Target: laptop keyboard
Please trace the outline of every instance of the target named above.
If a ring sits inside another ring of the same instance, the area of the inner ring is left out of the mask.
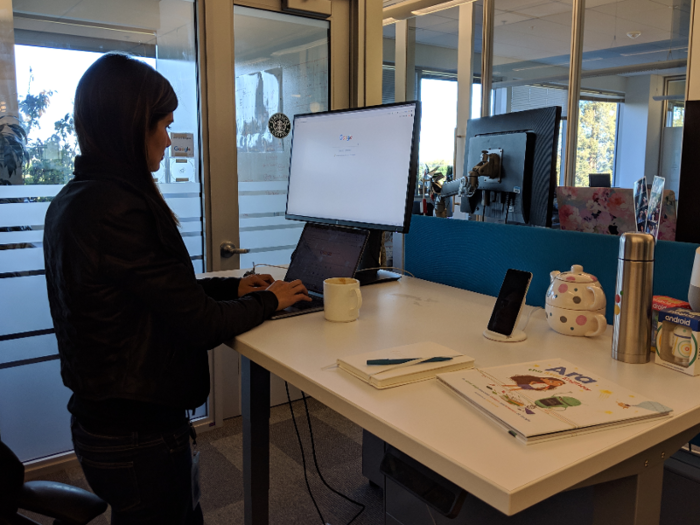
[[[321,307],[323,306],[323,298],[312,297],[312,301],[299,301],[293,305],[294,308],[300,310],[304,310]]]

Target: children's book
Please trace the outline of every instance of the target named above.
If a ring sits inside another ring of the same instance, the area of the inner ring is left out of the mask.
[[[528,444],[600,430],[668,416],[672,409],[642,396],[562,359],[544,359],[540,361],[441,374],[437,376],[438,381],[450,391],[505,427],[512,436]]]
[[[646,227],[648,207],[648,195],[647,191],[646,178],[644,177],[635,182],[634,193],[635,213],[637,224],[637,231],[642,232],[646,232]]]
[[[473,367],[474,358],[470,357],[434,342],[419,342],[417,343],[349,356],[337,360],[338,367],[377,388],[382,389],[434,378],[440,372],[448,372]]]
[[[650,233],[656,240],[658,237],[661,220],[662,198],[665,181],[664,177],[655,176],[649,198],[647,219],[646,226],[646,233]]]

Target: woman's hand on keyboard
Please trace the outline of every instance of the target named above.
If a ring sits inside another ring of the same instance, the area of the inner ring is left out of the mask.
[[[267,290],[272,291],[276,296],[278,300],[278,310],[282,310],[300,301],[311,301],[306,288],[300,280],[296,280],[291,282],[287,282],[282,280],[277,280],[268,287]]]

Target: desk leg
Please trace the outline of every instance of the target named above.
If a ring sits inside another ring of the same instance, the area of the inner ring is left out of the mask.
[[[600,484],[595,486],[595,499],[594,524],[599,525],[615,523],[617,525],[658,525],[660,520],[664,465],[660,462],[639,474]]]
[[[269,521],[269,428],[270,406],[270,372],[241,355],[242,375],[243,456],[244,508],[244,525],[267,525]]]

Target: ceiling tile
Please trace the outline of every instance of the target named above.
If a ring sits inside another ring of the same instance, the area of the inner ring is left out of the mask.
[[[415,23],[417,28],[426,29],[452,21],[453,19],[442,16],[438,13],[415,17]]]
[[[439,36],[434,36],[425,40],[420,42],[423,44],[447,48],[452,49],[456,49],[458,45],[458,35],[454,34],[447,34],[439,34]]]
[[[522,14],[514,12],[508,12],[502,11],[500,12],[496,12],[494,18],[496,26],[511,24],[517,22],[528,20],[531,18]]]
[[[557,2],[552,2],[550,3],[516,10],[516,12],[523,14],[532,18],[540,18],[561,13],[567,13],[571,14],[572,10],[571,6]]]
[[[459,22],[451,20],[438,25],[433,26],[429,29],[443,33],[449,33],[458,34],[459,30]]]
[[[499,11],[520,11],[527,8],[554,3],[550,0],[495,0],[495,9]]]

